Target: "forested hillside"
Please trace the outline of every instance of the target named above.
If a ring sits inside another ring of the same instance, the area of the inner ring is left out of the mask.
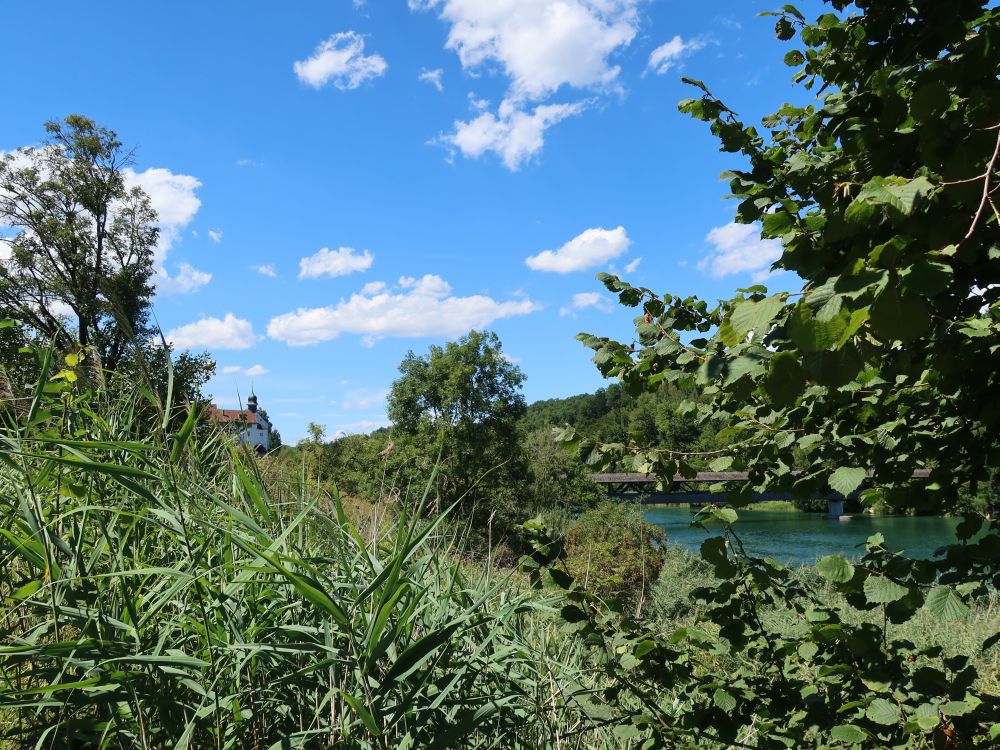
[[[568,425],[593,438],[605,442],[629,442],[674,450],[697,451],[711,450],[717,446],[716,427],[713,423],[699,423],[692,409],[685,406],[685,402],[694,403],[698,400],[695,392],[684,393],[673,387],[664,387],[652,393],[643,393],[636,397],[631,396],[617,383],[590,394],[582,394],[560,399],[543,400],[531,404],[521,422],[523,429],[529,433],[539,429]]]

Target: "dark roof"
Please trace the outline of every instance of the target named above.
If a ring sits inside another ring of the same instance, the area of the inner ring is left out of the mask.
[[[207,417],[211,421],[223,424],[238,423],[253,425],[254,424],[267,424],[267,420],[261,415],[259,419],[257,415],[247,410],[237,409],[220,409],[213,405],[209,405],[207,413]]]

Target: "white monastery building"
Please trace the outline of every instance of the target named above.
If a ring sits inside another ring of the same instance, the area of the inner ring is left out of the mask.
[[[247,400],[247,409],[220,409],[213,404],[208,407],[208,420],[231,429],[239,441],[247,444],[259,455],[263,455],[271,449],[270,438],[271,423],[263,412],[259,411],[257,397],[252,391]]]

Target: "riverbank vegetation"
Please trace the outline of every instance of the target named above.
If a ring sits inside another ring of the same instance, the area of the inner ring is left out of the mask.
[[[527,407],[519,391],[523,374],[484,331],[406,358],[389,398],[393,430],[328,442],[318,424],[300,446],[259,459],[200,418],[198,367],[186,383],[168,346],[154,358],[129,332],[142,326],[153,234],[122,230],[135,252],[108,266],[100,260],[113,201],[132,206],[137,231],[152,223],[141,194],[123,194],[114,175],[117,138],[80,118],[50,130],[67,182],[39,180],[4,160],[5,187],[89,197],[86,211],[20,218],[2,203],[4,222],[21,229],[2,290],[4,366],[0,412],[0,738],[8,747],[347,748],[987,748],[999,743],[1000,522],[962,499],[989,495],[999,460],[996,358],[1000,340],[999,213],[994,203],[1000,171],[1000,85],[996,77],[1000,11],[984,2],[851,4],[837,0],[813,23],[789,5],[776,14],[776,34],[798,45],[784,57],[799,82],[826,92],[814,105],[785,105],[759,129],[744,123],[699,80],[680,110],[709,124],[737,169],[727,174],[741,220],[783,244],[775,270],[793,271],[802,289],[792,294],[754,286],[716,304],[641,288],[609,274],[600,278],[636,314],[634,342],[582,335],[601,372],[619,382],[600,394]],[[877,533],[857,556],[832,555],[797,570],[747,552],[739,535],[747,496],[738,491],[692,518],[707,533],[697,556],[671,549],[635,508],[604,503],[584,474],[605,466],[671,477],[704,468],[748,471],[747,492],[854,493],[868,506],[962,515],[955,543],[930,559],[908,559]],[[97,306],[35,272],[47,262],[55,273],[71,264],[106,292]],[[35,309],[49,292],[79,308],[75,331]],[[96,163],[109,167],[103,204],[71,183]],[[130,293],[140,306],[131,317],[115,314]]]

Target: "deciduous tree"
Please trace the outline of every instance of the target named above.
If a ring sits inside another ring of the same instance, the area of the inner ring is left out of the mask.
[[[9,249],[9,258],[0,261],[0,305],[9,308],[19,319],[45,338],[58,337],[68,349],[73,335],[83,347],[94,347],[104,368],[116,369],[133,339],[146,335],[153,288],[151,284],[153,249],[158,237],[155,212],[142,189],[126,187],[124,170],[132,163],[132,152],[124,148],[116,133],[80,115],[69,115],[64,121],[45,124],[46,140],[41,147],[26,147],[0,156],[0,224],[16,229],[16,236],[0,239]]]

